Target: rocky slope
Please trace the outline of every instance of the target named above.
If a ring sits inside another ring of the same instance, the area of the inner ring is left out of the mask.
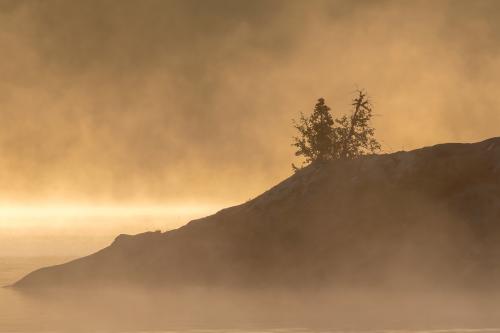
[[[169,287],[188,286],[314,287],[330,285],[343,286],[401,286],[408,288],[427,286],[483,286],[500,285],[500,137],[471,144],[444,144],[412,151],[370,156],[350,161],[339,161],[307,167],[256,198],[241,205],[225,209],[212,216],[193,221],[178,229],[162,233],[145,233],[133,236],[121,235],[108,247],[94,254],[62,265],[43,268],[28,275],[16,283],[14,287],[27,288],[105,286],[126,284]]]

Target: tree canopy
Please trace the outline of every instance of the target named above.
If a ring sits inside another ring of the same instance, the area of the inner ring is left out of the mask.
[[[294,121],[294,126],[298,131],[300,135],[294,137],[292,145],[297,148],[295,155],[303,157],[304,161],[301,167],[291,164],[295,170],[299,169],[304,166],[314,162],[321,161],[343,159],[352,159],[362,155],[374,153],[380,150],[381,146],[375,138],[375,130],[371,125],[372,111],[373,107],[368,98],[366,92],[359,90],[352,101],[352,109],[350,115],[343,115],[338,118],[334,119],[331,113],[331,109],[326,105],[324,98],[319,98],[311,115],[307,116],[301,113],[299,119]]]

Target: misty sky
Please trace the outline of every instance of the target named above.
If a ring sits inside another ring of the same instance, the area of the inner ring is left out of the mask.
[[[325,97],[335,114],[348,111],[352,92],[357,88],[367,88],[375,106],[377,135],[386,152],[451,141],[475,141],[500,135],[500,80],[500,1],[494,1],[161,1],[10,1],[0,0],[0,199],[9,201],[38,200],[131,201],[197,200],[234,202],[254,196],[291,174],[291,163],[295,161],[290,143],[294,133],[290,122],[300,111],[309,112],[318,97]]]

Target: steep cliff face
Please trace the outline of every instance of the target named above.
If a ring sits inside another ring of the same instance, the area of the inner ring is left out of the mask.
[[[28,275],[14,285],[20,288],[40,288],[70,286],[104,286],[126,284],[146,286],[297,286],[358,285],[372,286],[393,285],[417,286],[424,285],[470,286],[498,284],[500,276],[500,137],[473,144],[444,144],[408,152],[370,156],[350,161],[339,161],[307,167],[253,200],[238,206],[225,209],[212,216],[193,221],[178,229],[162,233],[145,233],[133,236],[121,235],[108,247],[92,255],[62,265],[40,269]]]

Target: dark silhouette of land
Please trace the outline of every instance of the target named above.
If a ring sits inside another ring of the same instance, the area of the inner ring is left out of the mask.
[[[13,286],[21,288],[84,287],[134,285],[150,287],[186,287],[193,286],[262,288],[267,287],[292,287],[353,286],[407,288],[483,288],[500,287],[500,137],[471,144],[443,144],[407,152],[365,156],[355,159],[313,163],[258,197],[243,204],[222,210],[214,215],[193,221],[178,229],[166,232],[149,232],[133,236],[121,235],[108,247],[92,255],[61,265],[40,269],[26,276]]]

